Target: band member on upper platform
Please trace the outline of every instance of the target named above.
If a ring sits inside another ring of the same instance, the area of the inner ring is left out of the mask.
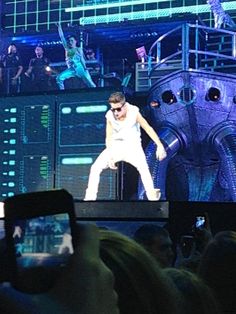
[[[47,70],[48,65],[49,66],[50,62],[49,58],[45,57],[44,54],[43,48],[40,46],[36,46],[35,51],[35,53],[36,57],[31,59],[29,63],[29,67],[25,73],[26,76],[31,79],[32,86],[29,87],[31,87],[33,91],[41,92],[42,91],[48,91],[49,89],[49,74]]]
[[[72,77],[77,77],[82,79],[85,84],[89,87],[93,88],[96,87],[96,86],[91,77],[89,72],[86,67],[85,59],[84,55],[83,50],[81,47],[77,47],[77,41],[74,35],[69,36],[67,40],[65,38],[62,28],[60,24],[58,24],[58,29],[59,35],[65,50],[65,54],[66,62],[68,69],[65,70],[57,76],[57,83],[60,89],[63,90],[65,89],[64,85],[64,81]]]
[[[91,168],[86,193],[84,200],[96,200],[101,173],[105,168],[116,169],[116,162],[123,161],[127,162],[137,168],[144,186],[148,200],[160,200],[160,190],[154,188],[153,182],[142,146],[141,139],[140,125],[150,137],[157,144],[156,156],[161,162],[166,156],[166,152],[159,138],[153,129],[144,118],[139,111],[139,108],[126,102],[125,95],[119,92],[111,94],[108,101],[111,107],[106,116],[106,147],[98,157]]]
[[[86,61],[87,67],[93,80],[96,85],[96,86],[100,86],[101,72],[101,65],[99,61],[96,57],[94,50],[90,48],[89,48],[85,50]]]
[[[15,94],[20,92],[20,86],[21,84],[20,77],[23,70],[22,62],[17,50],[17,48],[14,43],[10,44],[8,48],[8,52],[2,59],[2,70],[0,73],[0,81],[3,81],[4,89],[4,93],[9,94]]]

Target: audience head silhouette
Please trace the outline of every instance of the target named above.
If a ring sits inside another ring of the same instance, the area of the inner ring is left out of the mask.
[[[164,228],[160,226],[153,224],[145,224],[136,230],[134,236],[134,240],[143,246],[159,263],[161,267],[171,267],[173,263],[174,258],[174,254],[172,248],[172,241],[170,238],[169,232]]]
[[[234,231],[222,231],[217,233],[207,246],[201,260],[199,268],[199,274],[213,290],[218,301],[219,301],[222,311],[226,313],[236,313],[236,300],[235,296],[236,286],[236,232]]]
[[[162,314],[178,313],[177,307],[178,293],[171,281],[164,275],[162,270],[150,254],[146,250],[133,240],[127,237],[115,232],[104,230],[100,230],[101,235],[100,239],[101,247],[101,256],[104,262],[113,272],[115,279],[115,288],[118,295],[120,314],[127,314],[133,313],[138,314],[149,314],[154,313]]]

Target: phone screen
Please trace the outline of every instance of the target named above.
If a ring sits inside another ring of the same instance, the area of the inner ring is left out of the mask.
[[[39,293],[45,291],[50,288],[61,273],[61,269],[65,267],[68,263],[68,259],[73,252],[73,248],[75,243],[76,233],[74,203],[72,195],[65,190],[60,190],[44,191],[21,194],[7,198],[4,202],[5,226],[7,254],[8,258],[7,273],[9,280],[14,287],[24,292],[35,293]]]
[[[69,255],[73,253],[72,237],[69,218],[69,214],[63,213],[54,215],[34,217],[30,219],[18,219],[14,222],[12,235],[15,249],[16,263],[19,272],[23,268],[36,267],[40,266],[47,267],[61,267],[65,265]]]
[[[195,227],[198,229],[204,228],[205,224],[205,217],[203,216],[197,216],[196,219],[195,223]]]

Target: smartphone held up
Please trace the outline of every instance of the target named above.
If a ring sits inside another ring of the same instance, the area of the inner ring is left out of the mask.
[[[27,290],[27,278],[34,278],[37,282],[37,286],[40,291],[49,287],[60,272],[66,265],[69,257],[74,251],[75,228],[76,220],[74,210],[74,204],[72,196],[66,190],[55,190],[29,193],[14,196],[6,199],[4,203],[5,221],[5,230],[6,234],[7,248],[11,278],[10,279],[13,285],[21,290]],[[23,285],[26,288],[20,289]]]
[[[195,221],[195,228],[198,229],[203,229],[205,226],[206,221],[205,220],[205,216],[196,216]]]

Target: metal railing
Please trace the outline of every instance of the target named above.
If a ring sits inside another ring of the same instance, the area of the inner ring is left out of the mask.
[[[236,61],[236,32],[228,30],[222,29],[216,29],[199,24],[197,20],[196,24],[185,23],[164,34],[157,39],[152,45],[149,51],[148,56],[148,74],[151,81],[152,74],[156,69],[167,63],[171,60],[176,60],[177,57],[182,66],[182,70],[188,70],[193,69],[198,70],[200,65],[200,60],[203,56],[207,57],[208,56],[225,59],[227,60]],[[211,33],[222,35],[226,35],[230,37],[231,47],[231,54],[225,54],[219,51],[217,52],[207,51],[206,49],[209,36],[210,32]],[[165,41],[172,40],[179,37],[180,41],[177,40],[174,50],[168,55],[164,55],[164,50],[162,47]],[[152,65],[155,59],[156,64]],[[191,61],[190,63],[191,56],[194,56]]]

